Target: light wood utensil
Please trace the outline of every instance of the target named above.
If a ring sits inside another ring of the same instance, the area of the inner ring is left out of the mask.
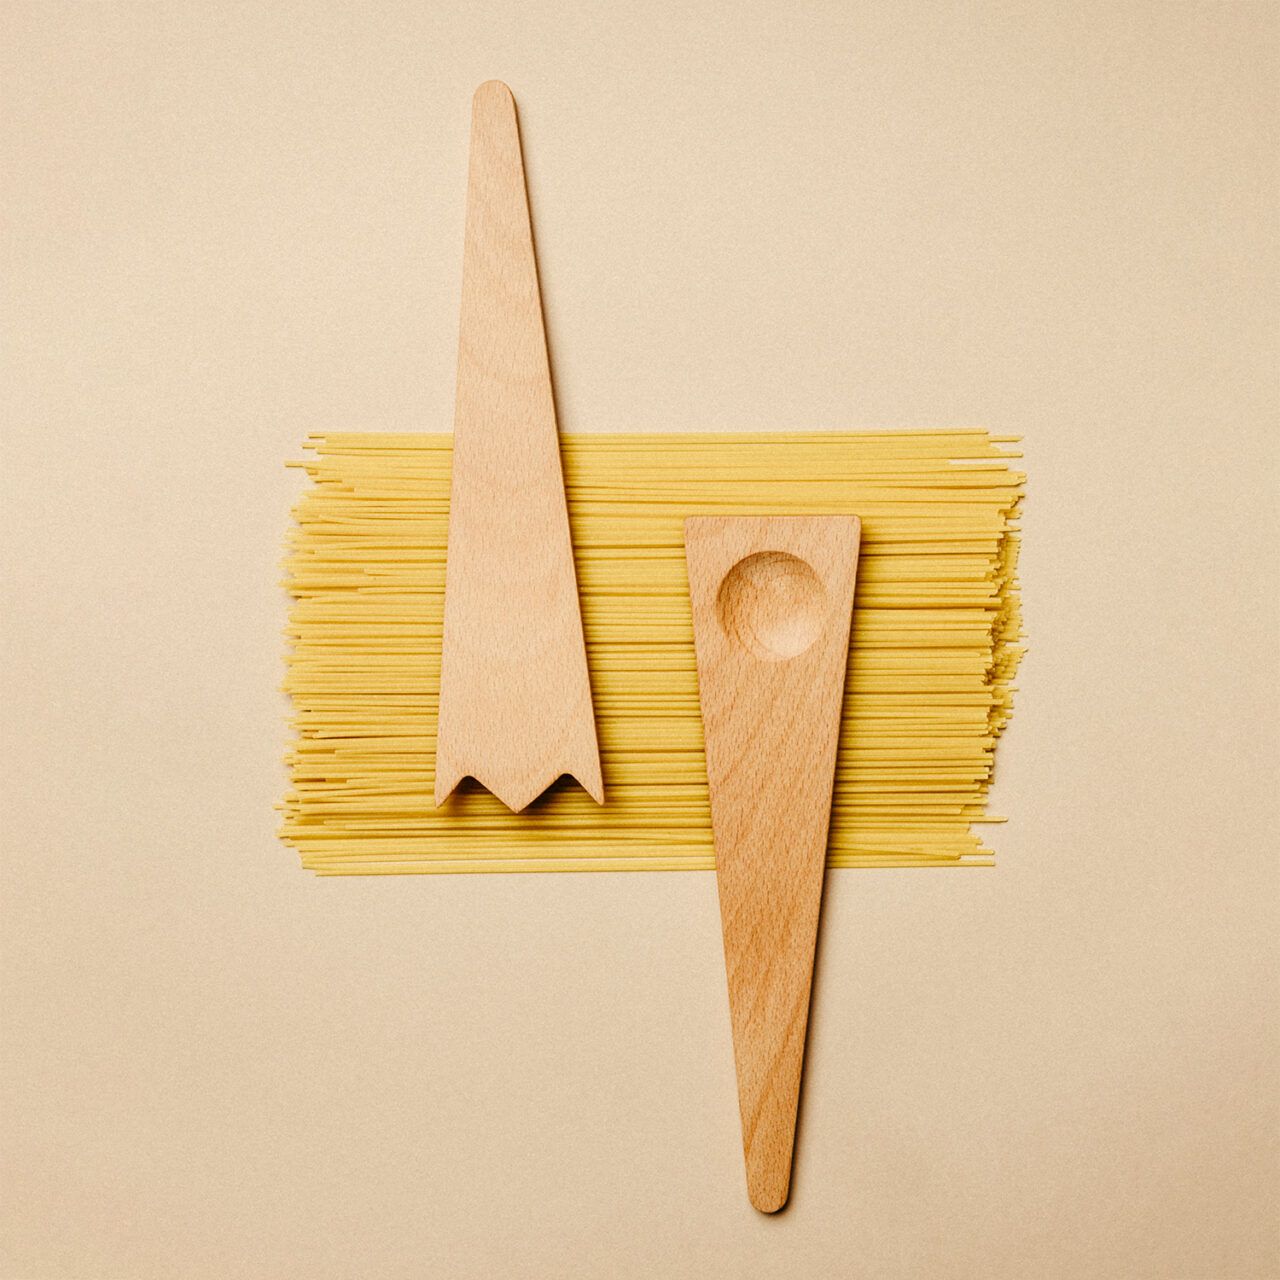
[[[860,527],[857,517],[693,517],[685,523],[685,541],[748,1192],[751,1203],[765,1213],[782,1208],[788,1194],[850,633]]]
[[[434,796],[439,806],[465,776],[473,776],[515,812],[524,808],[562,774],[572,774],[598,803],[603,801],[603,787],[558,441],[557,427],[514,99],[505,84],[491,80],[478,88],[473,103],[458,363]]]

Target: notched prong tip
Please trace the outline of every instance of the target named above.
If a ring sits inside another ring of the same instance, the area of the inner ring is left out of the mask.
[[[603,784],[602,780],[597,777],[593,778],[590,782],[577,774],[573,773],[566,773],[560,776],[569,778],[578,784],[595,803],[602,806],[605,802]]]
[[[578,785],[598,804],[604,805],[603,783],[593,775],[589,783],[576,773],[568,770],[552,771],[539,782],[521,784],[487,779],[476,772],[459,772],[446,784],[438,777],[434,790],[435,807],[439,808],[466,778],[470,778],[497,798],[514,814],[520,814],[562,778],[568,778]]]
[[[446,775],[437,775],[434,785],[433,792],[434,805],[438,810],[457,788],[465,775],[457,772],[449,781],[445,781]]]

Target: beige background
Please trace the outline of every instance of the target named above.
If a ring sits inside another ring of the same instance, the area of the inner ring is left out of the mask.
[[[554,3],[8,3],[2,10],[5,205],[3,1078],[2,1280],[186,1277],[1146,1277],[1227,1280],[1277,1276],[1276,7],[1273,3]],[[451,416],[469,92],[491,75],[508,79],[520,100],[563,426],[577,430],[975,425],[1024,434],[1031,477],[1022,578],[1034,648],[1001,761],[995,872],[851,872],[830,877],[792,1209],[758,1218],[744,1196],[713,877],[700,874],[317,881],[273,837],[282,753],[280,548],[298,477],[281,469],[308,429],[445,429]]]

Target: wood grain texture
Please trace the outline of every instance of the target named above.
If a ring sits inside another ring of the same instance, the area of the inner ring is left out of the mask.
[[[860,523],[855,516],[745,517],[691,517],[684,526],[727,976],[749,1199],[763,1213],[780,1209],[788,1197],[843,692],[848,656]]]
[[[561,465],[555,412],[514,99],[505,84],[490,80],[474,95],[464,254],[434,796],[439,806],[465,776],[473,776],[516,812],[524,808],[562,774],[573,775],[597,802],[603,802],[603,786]]]

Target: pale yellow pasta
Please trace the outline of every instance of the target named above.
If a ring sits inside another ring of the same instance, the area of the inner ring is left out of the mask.
[[[992,859],[971,826],[1001,820],[985,814],[996,742],[1010,715],[1021,631],[1016,569],[1022,475],[1009,467],[1011,438],[966,432],[563,436],[562,449],[607,796],[600,808],[573,783],[562,782],[518,817],[470,782],[438,811],[431,799],[449,484],[449,435],[326,434],[309,438],[311,484],[296,506],[286,571],[292,597],[286,687],[296,710],[282,835],[319,874],[711,868],[713,860],[682,539],[682,518],[697,513],[853,513],[864,521],[829,851],[831,867],[985,865]]]

